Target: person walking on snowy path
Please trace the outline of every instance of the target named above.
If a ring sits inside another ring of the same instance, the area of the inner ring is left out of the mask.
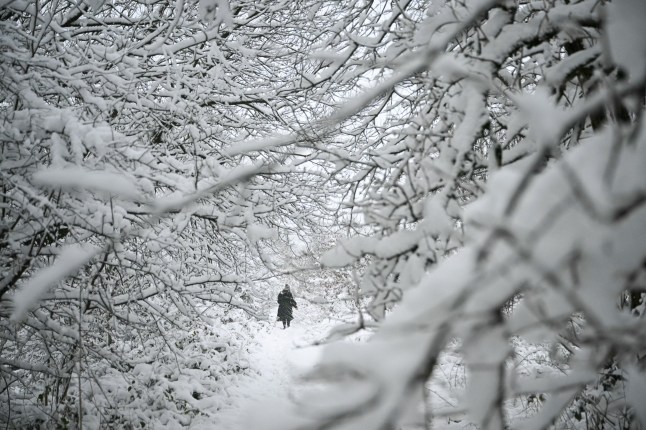
[[[277,301],[279,305],[278,310],[278,320],[282,321],[284,329],[290,326],[290,323],[293,318],[292,308],[298,308],[288,285],[286,283],[284,289],[279,293]]]

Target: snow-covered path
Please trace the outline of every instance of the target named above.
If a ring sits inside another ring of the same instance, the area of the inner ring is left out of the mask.
[[[262,412],[271,409],[285,408],[289,400],[291,381],[306,372],[314,366],[320,354],[320,348],[305,346],[321,332],[321,327],[298,325],[296,321],[293,326],[285,330],[279,328],[277,323],[259,336],[259,348],[250,356],[250,367],[258,372],[245,377],[240,385],[229,389],[229,405],[219,411],[215,428],[224,430],[266,429],[266,424],[261,421],[268,415]]]

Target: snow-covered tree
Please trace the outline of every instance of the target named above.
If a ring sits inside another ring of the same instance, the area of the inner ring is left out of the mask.
[[[373,298],[369,310],[376,319],[386,319],[378,333],[366,345],[331,345],[317,375],[332,386],[324,400],[318,390],[311,403],[303,401],[293,428],[397,428],[413,409],[413,425],[424,427],[443,417],[494,429],[510,425],[609,428],[646,424],[642,409],[646,333],[642,315],[646,253],[644,236],[646,221],[646,124],[643,120],[646,80],[646,45],[640,22],[646,15],[646,8],[640,1],[485,1],[411,1],[358,3],[338,39],[322,39],[319,55],[338,65],[334,79],[355,78],[359,88],[329,118],[337,121],[338,142],[328,152],[335,154],[335,179],[346,187],[343,204],[351,213],[352,235],[321,260],[328,267],[344,267],[366,258],[369,265],[362,278],[362,294]],[[441,359],[455,350],[466,365],[466,385],[454,405],[439,409],[428,384],[439,372]],[[523,363],[528,341],[539,342],[552,351],[551,364],[559,373],[528,373]],[[510,412],[515,401],[531,399],[545,401],[535,414]],[[384,313],[402,299],[391,314]]]
[[[312,136],[290,137],[292,145],[261,150],[267,139],[281,140],[317,111],[309,96],[317,87],[301,78],[317,65],[308,59],[309,30],[329,19],[307,20],[307,9],[317,2],[275,4],[271,2],[83,1],[5,1],[0,7],[0,69],[1,113],[0,324],[2,331],[0,366],[0,421],[22,426],[71,422],[93,426],[88,417],[102,417],[103,422],[152,424],[168,409],[170,418],[186,425],[177,395],[173,405],[155,404],[156,415],[137,416],[121,410],[132,398],[109,390],[109,376],[125,378],[137,393],[155,382],[136,367],[175,366],[179,369],[201,352],[196,346],[181,348],[185,338],[228,338],[232,322],[257,318],[269,274],[285,270],[267,257],[275,243],[289,239],[291,231],[302,235],[320,219],[318,207],[327,203],[322,173],[301,167],[310,153],[297,147]],[[228,372],[244,354],[223,354],[213,366],[212,379]]]

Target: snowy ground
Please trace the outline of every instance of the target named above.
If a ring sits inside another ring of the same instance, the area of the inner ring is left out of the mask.
[[[280,422],[297,422],[285,417],[298,408],[292,401],[301,397],[304,386],[297,381],[315,367],[321,356],[324,346],[310,346],[316,341],[323,339],[336,324],[331,320],[312,317],[313,309],[304,309],[297,312],[292,326],[284,331],[280,323],[267,324],[256,338],[257,343],[249,358],[249,366],[253,371],[237,380],[235,386],[226,387],[227,395],[224,404],[220,403],[219,409],[199,424],[190,426],[195,429],[241,430],[252,429],[272,430],[283,428]],[[454,411],[461,409],[466,385],[466,371],[461,354],[453,346],[441,358],[434,376],[427,386],[433,410],[441,415],[432,420],[434,428],[459,429],[470,428],[469,420]],[[515,344],[520,356],[525,358],[515,364],[522,367],[521,374],[556,372],[548,363],[547,352],[543,347],[521,344]],[[534,413],[537,405],[529,405],[527,399],[519,399],[507,404],[508,418],[514,420],[526,418]],[[420,429],[425,427],[419,420],[421,415],[417,412],[410,422],[404,418],[403,429]],[[442,417],[442,412],[453,410],[452,418]],[[307,308],[308,304],[304,303],[302,307]]]
[[[292,326],[284,331],[277,322],[258,337],[259,347],[250,357],[250,367],[258,372],[244,378],[240,385],[229,390],[229,405],[220,411],[216,428],[224,430],[258,429],[268,427],[262,421],[267,415],[267,409],[284,409],[290,401],[290,389],[292,382],[312,368],[319,358],[321,347],[307,346],[324,332],[324,327],[320,325],[310,326],[294,321]]]

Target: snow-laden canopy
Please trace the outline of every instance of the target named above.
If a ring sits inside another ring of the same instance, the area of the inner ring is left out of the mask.
[[[646,422],[640,407],[646,339],[643,322],[646,256],[646,132],[643,117],[646,81],[646,44],[642,29],[646,8],[640,0],[470,1],[263,1],[229,0],[122,1],[10,0],[0,4],[0,324],[1,420],[22,426],[70,423],[98,425],[85,415],[118,425],[189,425],[203,410],[205,392],[216,393],[246,369],[244,352],[267,313],[265,308],[284,281],[300,283],[313,303],[344,299],[357,315],[330,335],[327,340],[364,330],[376,331],[369,342],[330,345],[316,374],[328,385],[273,425],[318,428],[396,428],[405,419],[421,428],[442,417],[491,429],[522,423],[509,413],[509,404],[532,396],[545,402],[522,424],[531,428],[586,422],[601,427]],[[439,411],[428,388],[449,352],[464,359],[466,389]],[[564,376],[524,374],[518,352],[530,342],[543,345]],[[164,398],[147,412],[123,408],[148,387]],[[116,377],[129,381],[126,389],[112,385]],[[337,246],[312,261],[338,237]],[[185,376],[191,381],[178,388],[172,384]]]

